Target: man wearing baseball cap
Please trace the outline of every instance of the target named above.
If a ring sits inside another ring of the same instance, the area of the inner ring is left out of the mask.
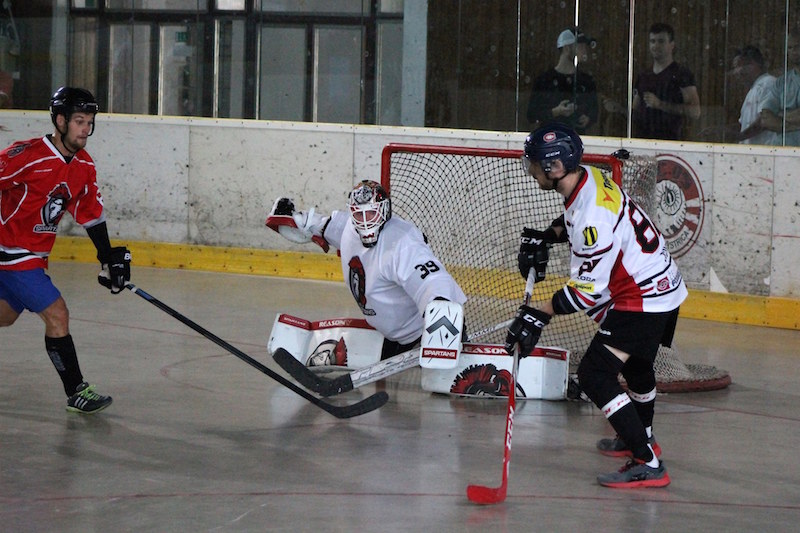
[[[571,126],[580,134],[590,133],[598,118],[598,99],[596,85],[591,75],[584,70],[579,69],[579,63],[587,61],[589,48],[596,46],[596,41],[582,32],[567,28],[559,34],[556,44],[560,54],[556,66],[539,75],[534,81],[527,112],[527,118],[533,128],[556,119]]]

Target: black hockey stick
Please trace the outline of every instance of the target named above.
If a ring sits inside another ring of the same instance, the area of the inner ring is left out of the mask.
[[[361,415],[382,407],[388,400],[388,394],[384,391],[378,392],[356,403],[344,406],[337,406],[315,397],[245,353],[207,330],[146,292],[129,282],[125,287],[141,297],[224,349],[317,406],[338,418],[344,419]]]
[[[283,348],[278,348],[273,355],[273,360],[304,387],[323,396],[328,397],[343,393],[412,368],[418,365],[419,348],[412,349],[366,367],[360,368],[335,378],[325,378],[318,375]],[[499,324],[484,328],[470,335],[467,340],[469,342],[486,335],[507,327],[513,320],[509,320]]]

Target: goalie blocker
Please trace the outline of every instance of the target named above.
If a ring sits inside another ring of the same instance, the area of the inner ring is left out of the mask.
[[[419,363],[421,367],[433,369],[451,369],[457,366],[462,346],[462,339],[464,323],[463,305],[457,303],[439,299],[435,299],[426,306],[424,317],[424,327],[422,335]]]

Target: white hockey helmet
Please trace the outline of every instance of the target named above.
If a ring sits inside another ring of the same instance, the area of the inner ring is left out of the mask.
[[[361,239],[362,244],[366,247],[373,247],[378,239],[379,234],[383,226],[391,217],[391,203],[388,193],[379,183],[369,180],[363,180],[351,191],[348,201],[352,222]]]

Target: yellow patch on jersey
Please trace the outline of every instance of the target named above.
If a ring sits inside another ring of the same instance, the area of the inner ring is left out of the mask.
[[[592,177],[594,178],[597,188],[597,206],[605,208],[615,214],[619,212],[621,201],[621,191],[617,184],[609,177],[605,175],[598,169],[592,167]]]
[[[587,293],[593,293],[595,292],[593,283],[583,282],[578,281],[571,279],[567,281],[567,286],[574,288],[576,290]]]
[[[596,228],[592,226],[588,226],[583,230],[583,234],[585,247],[592,247],[597,242],[598,236],[598,232]]]

